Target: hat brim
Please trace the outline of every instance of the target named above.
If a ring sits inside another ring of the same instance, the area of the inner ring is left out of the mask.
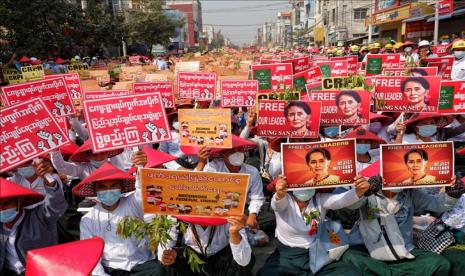
[[[197,216],[175,216],[175,218],[179,220],[187,223],[199,225],[204,226],[218,226],[223,225],[227,223],[227,220],[223,218],[200,217]]]
[[[75,162],[89,162],[90,160],[88,157],[87,153],[88,151],[92,151],[92,145],[90,139],[88,139],[83,145],[76,150],[76,152],[71,155],[70,160],[70,161]],[[125,150],[123,149],[118,149],[114,150],[108,151],[108,158],[110,158],[120,154]]]
[[[24,187],[16,183],[10,181],[4,178],[0,178],[0,186],[1,188],[0,199],[22,198],[22,206],[28,206],[40,202],[44,199],[43,195],[33,190]]]
[[[379,119],[380,121],[381,119],[382,124],[385,125],[391,124],[394,120],[394,119],[388,116],[380,114],[374,113],[370,113],[370,121]]]

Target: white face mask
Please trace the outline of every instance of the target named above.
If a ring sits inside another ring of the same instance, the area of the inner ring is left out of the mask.
[[[410,53],[412,51],[412,47],[405,47],[404,51],[407,53]]]
[[[243,152],[236,152],[232,154],[227,158],[230,164],[237,167],[242,165],[244,161],[245,156]]]
[[[460,59],[464,58],[465,54],[465,51],[454,51],[454,54],[455,58],[460,60]]]
[[[179,123],[180,122],[176,121],[172,123],[174,124],[172,125],[175,130],[179,130]]]

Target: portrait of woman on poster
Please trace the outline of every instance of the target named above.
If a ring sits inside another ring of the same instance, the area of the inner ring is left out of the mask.
[[[310,171],[314,174],[313,178],[305,182],[306,185],[316,185],[314,186],[333,184],[337,184],[340,180],[339,176],[329,174],[328,170],[330,166],[331,160],[331,156],[329,151],[323,148],[313,148],[306,154],[305,159]]]
[[[421,184],[431,184],[435,182],[436,178],[435,176],[426,174],[426,167],[428,163],[428,155],[426,151],[422,149],[412,149],[405,153],[403,158],[406,166],[411,175],[409,178],[406,179],[401,183]]]
[[[359,111],[360,113],[361,101],[362,101],[360,96],[357,92],[353,91],[343,91],[336,96],[336,105],[341,113],[343,114],[343,122],[346,124],[356,124],[361,123],[362,118],[360,116]]]
[[[300,137],[309,135],[309,128],[311,116],[311,109],[305,102],[297,101],[292,101],[287,104],[284,110],[284,115],[291,128],[292,132],[291,136]]]
[[[421,77],[410,77],[401,83],[401,89],[403,96],[408,102],[409,106],[414,107],[414,110],[419,111],[423,110],[424,108],[428,106],[429,99],[429,92],[430,86],[428,82],[425,78]]]

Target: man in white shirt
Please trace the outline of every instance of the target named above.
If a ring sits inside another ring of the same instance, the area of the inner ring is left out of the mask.
[[[451,48],[452,51],[455,58],[452,68],[451,77],[452,80],[465,80],[465,40],[459,40],[455,42],[454,42]]]

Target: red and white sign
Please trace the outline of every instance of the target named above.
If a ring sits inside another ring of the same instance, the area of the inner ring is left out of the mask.
[[[251,64],[252,79],[258,80],[259,88],[259,93],[268,93],[273,91],[280,92],[286,89],[292,89],[293,85],[292,63],[276,63],[278,64],[252,65]]]
[[[5,105],[8,106],[18,104],[33,98],[41,98],[47,107],[55,117],[66,116],[71,115],[76,113],[75,108],[66,84],[63,77],[57,77],[55,78],[45,79],[43,80],[11,85],[7,86],[1,88],[4,100],[6,100]]]
[[[320,68],[323,77],[334,77],[347,76],[348,74],[348,62],[347,60],[343,60],[341,61],[330,61],[318,62],[317,64]],[[324,72],[326,72],[327,73],[329,69],[329,74]]]
[[[365,75],[368,76],[378,75],[381,74],[384,69],[395,68],[401,68],[400,65],[400,54],[369,54],[366,56],[365,71]]]
[[[45,79],[51,79],[57,77],[64,77],[65,82],[72,99],[82,99],[82,92],[83,90],[81,84],[80,77],[78,73],[69,73],[67,74],[49,75],[45,75]]]
[[[216,88],[216,73],[204,72],[178,72],[178,88],[179,98],[187,98],[201,100],[212,100],[215,98]]]
[[[70,129],[68,121],[68,118],[66,117],[57,117],[55,118],[57,122],[64,131],[66,133],[68,133],[69,128]]]
[[[439,2],[439,15],[443,15],[452,14],[454,10],[454,0],[444,0]]]
[[[220,82],[221,94],[221,103],[223,107],[243,107],[241,106],[250,107],[255,106],[255,102],[257,97],[258,89],[258,81],[254,80],[223,80]]]
[[[1,131],[0,138],[0,148],[2,149],[0,155],[0,172],[2,173],[11,169],[21,164],[60,147],[70,142],[68,136],[57,122],[43,102],[40,98],[35,98],[0,110],[0,127]]]
[[[435,54],[439,57],[447,56],[448,54],[448,53],[447,49],[448,45],[437,45],[432,47],[432,52]]]
[[[146,93],[148,94],[132,95],[95,100],[83,101],[85,115],[90,137],[92,140],[93,152],[99,152],[151,143],[155,143],[171,139],[169,124],[166,118],[165,110],[159,93]]]
[[[151,82],[137,83],[133,83],[133,93],[137,94],[140,93],[148,93],[159,92],[162,98],[163,103],[165,108],[170,108],[174,107],[174,102],[173,83],[170,81],[161,81],[159,82]]]
[[[84,100],[92,100],[109,98],[121,96],[125,96],[130,94],[129,90],[93,90],[91,91],[84,91]]]
[[[439,113],[448,114],[465,114],[465,80],[457,80],[453,81],[441,81],[441,88],[439,100]]]
[[[292,63],[293,67],[293,73],[294,75],[305,71],[309,69],[309,58],[307,57],[303,57],[301,58],[297,58],[286,60],[281,61],[281,63]]]
[[[411,76],[436,76],[438,73],[438,68],[436,67],[416,67],[414,68],[396,68],[384,69],[383,71],[383,75],[386,76],[403,76],[407,73]]]
[[[454,57],[441,57],[437,58],[426,58],[421,60],[421,62],[427,63],[427,67],[437,67],[438,69],[438,75],[443,77],[441,78],[446,79],[450,79],[451,75],[452,67],[454,61]]]
[[[358,58],[358,56],[354,55],[349,55],[351,56],[336,57],[332,57],[331,56],[330,61],[347,61],[348,65],[347,71],[349,75],[352,75],[357,74]]]
[[[320,84],[321,86],[322,76],[322,75],[319,67],[317,66],[310,68],[307,73],[307,84]]]

